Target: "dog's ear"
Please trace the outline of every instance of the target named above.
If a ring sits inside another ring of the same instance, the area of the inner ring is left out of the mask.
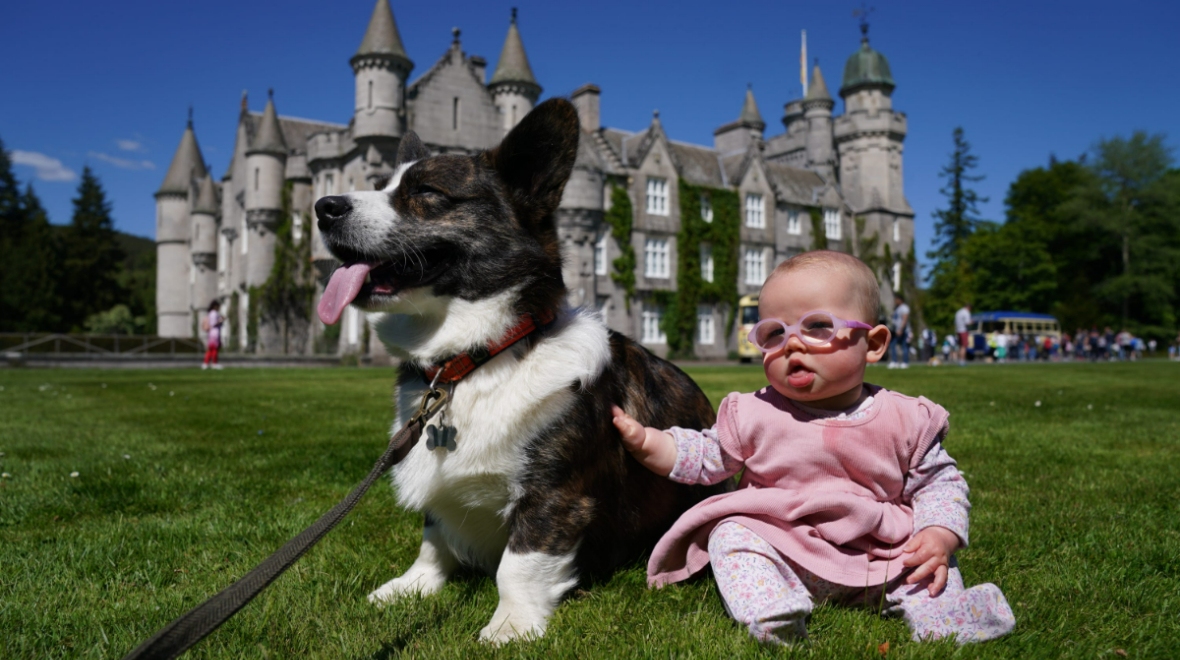
[[[522,119],[489,155],[493,166],[506,186],[522,223],[531,226],[550,216],[560,203],[563,189],[571,173],[575,161],[580,133],[579,122],[574,106],[565,99],[555,98],[543,102]]]
[[[403,136],[400,141],[397,154],[395,167],[399,166],[405,163],[423,159],[429,156],[429,152],[415,132],[409,129]]]

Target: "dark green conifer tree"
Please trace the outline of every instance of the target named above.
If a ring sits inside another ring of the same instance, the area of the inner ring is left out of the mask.
[[[74,211],[71,223],[62,234],[62,268],[59,292],[62,302],[62,324],[70,329],[81,330],[85,320],[91,314],[107,310],[124,299],[124,293],[118,283],[118,275],[125,256],[117,241],[111,217],[111,208],[99,181],[87,166],[83,171],[77,198],[73,199]]]
[[[0,331],[20,332],[56,330],[60,327],[55,282],[58,270],[57,242],[46,213],[30,184],[22,195],[11,169],[11,162],[0,141]]]

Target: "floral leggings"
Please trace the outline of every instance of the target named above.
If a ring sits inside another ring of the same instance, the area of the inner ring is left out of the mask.
[[[937,596],[931,597],[927,590],[931,578],[908,586],[901,577],[882,587],[851,587],[828,582],[780,555],[770,544],[747,528],[735,522],[725,521],[710,533],[708,549],[713,572],[727,610],[734,619],[747,626],[752,636],[764,642],[787,643],[806,637],[806,621],[815,601],[829,600],[850,605],[871,605],[878,602],[885,603],[884,614],[904,616],[915,641],[955,636],[960,644],[997,638],[1011,631],[1015,623],[1012,611],[998,587],[989,583],[966,589],[956,563],[952,557],[946,588]]]

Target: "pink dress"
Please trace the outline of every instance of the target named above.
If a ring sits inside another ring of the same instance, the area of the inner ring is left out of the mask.
[[[710,531],[724,519],[737,522],[764,539],[780,553],[821,578],[837,584],[855,586],[884,584],[902,572],[902,548],[913,533],[913,511],[903,496],[908,472],[919,465],[927,450],[948,428],[948,413],[940,406],[922,397],[915,398],[867,385],[875,403],[866,416],[856,419],[817,418],[769,387],[754,393],[728,395],[721,405],[715,430],[724,454],[745,467],[738,490],[706,499],[684,514],[657,544],[648,565],[649,585],[660,586],[686,579],[709,564],[708,539]]]

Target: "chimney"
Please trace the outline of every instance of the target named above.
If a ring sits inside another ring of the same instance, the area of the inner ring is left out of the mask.
[[[477,55],[469,56],[469,62],[481,84],[486,84],[486,73],[487,61],[484,57]]]
[[[579,116],[581,126],[584,130],[592,132],[598,131],[601,127],[600,112],[600,89],[596,84],[589,83],[579,88],[572,93],[571,98]]]

